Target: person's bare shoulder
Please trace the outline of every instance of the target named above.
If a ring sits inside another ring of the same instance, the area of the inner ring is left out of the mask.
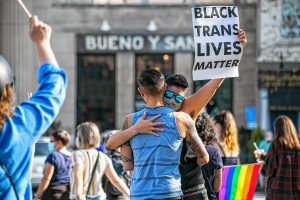
[[[174,116],[176,120],[177,125],[181,136],[184,138],[186,137],[187,129],[187,124],[192,123],[193,123],[192,118],[186,113],[182,111],[178,111],[180,112],[176,112],[175,111]]]
[[[133,114],[132,112],[131,114],[129,114],[125,116],[123,121],[122,130],[125,130],[132,126],[132,122]]]

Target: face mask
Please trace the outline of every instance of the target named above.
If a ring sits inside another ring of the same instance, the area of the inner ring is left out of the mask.
[[[164,102],[165,106],[174,110],[174,111],[178,111],[181,107],[182,103],[179,103],[174,100],[174,98],[170,99],[169,99],[165,97],[164,98]]]
[[[55,151],[54,150],[54,146],[51,142],[50,144],[49,142],[48,147],[49,152]]]

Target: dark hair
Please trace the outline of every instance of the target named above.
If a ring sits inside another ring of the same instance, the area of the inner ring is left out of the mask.
[[[217,142],[216,135],[214,131],[213,123],[211,118],[207,113],[203,113],[197,117],[195,124],[198,134],[202,141],[205,145],[211,145]]]
[[[171,74],[173,75],[169,75],[166,79],[166,82],[168,86],[174,86],[179,87],[183,89],[189,88],[188,87],[188,83],[185,77],[186,76],[184,76],[180,74]]]
[[[64,146],[68,146],[68,145],[70,142],[70,135],[67,131],[63,130],[59,130],[50,134],[56,141],[61,141]]]
[[[148,69],[141,73],[141,74],[138,79],[138,81],[139,87],[144,88],[146,93],[150,95],[156,95],[162,92],[162,91],[164,84],[164,76],[160,71],[153,69]]]

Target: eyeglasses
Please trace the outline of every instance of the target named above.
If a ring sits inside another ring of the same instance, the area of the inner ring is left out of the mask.
[[[56,142],[56,140],[50,140],[50,143],[52,143]]]
[[[164,96],[168,99],[173,99],[171,98],[175,97],[175,101],[178,103],[183,103],[185,99],[185,97],[174,92],[169,90],[166,90],[164,94]]]

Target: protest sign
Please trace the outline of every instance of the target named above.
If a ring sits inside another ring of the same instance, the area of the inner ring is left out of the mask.
[[[198,7],[192,8],[192,15],[195,49],[195,60],[193,68],[193,80],[200,80],[221,78],[234,77],[239,77],[238,68],[243,50],[238,38],[239,21],[238,14],[238,10],[236,6],[205,6],[203,7]]]

